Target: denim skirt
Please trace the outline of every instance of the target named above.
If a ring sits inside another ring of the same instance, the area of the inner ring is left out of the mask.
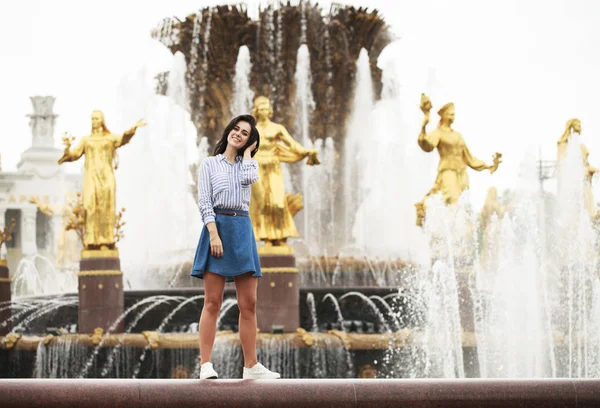
[[[262,276],[255,238],[250,218],[247,211],[224,209],[215,209],[216,214],[215,219],[217,230],[223,246],[223,257],[217,258],[211,255],[210,246],[210,235],[206,225],[202,230],[198,244],[192,269],[191,276],[202,279],[206,271],[226,277],[226,282],[233,282],[235,276],[251,272],[253,276],[260,277]],[[219,212],[234,213],[240,216],[219,214]]]

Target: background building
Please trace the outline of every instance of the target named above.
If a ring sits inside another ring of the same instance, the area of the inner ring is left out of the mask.
[[[35,96],[30,98],[33,106],[33,113],[29,114],[31,133],[31,146],[22,153],[16,172],[4,172],[0,167],[0,228],[10,224],[12,219],[17,223],[13,231],[13,238],[1,251],[6,251],[9,268],[14,274],[21,258],[38,254],[46,257],[59,267],[69,263],[77,262],[79,244],[75,231],[64,231],[64,218],[67,214],[68,208],[67,203],[76,198],[76,192],[81,190],[81,174],[69,174],[56,163],[62,154],[62,149],[55,147],[54,131],[57,115],[53,112],[54,96]]]

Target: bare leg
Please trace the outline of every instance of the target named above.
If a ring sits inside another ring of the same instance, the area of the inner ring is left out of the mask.
[[[204,303],[199,323],[199,334],[200,348],[201,364],[211,361],[211,355],[214,343],[216,332],[216,323],[222,302],[225,283],[225,277],[208,272],[204,272]]]
[[[236,277],[235,282],[238,302],[238,306],[240,311],[239,320],[239,332],[244,358],[244,367],[249,368],[253,367],[257,362],[256,340],[257,336],[257,329],[256,306],[257,291],[258,277],[253,277],[251,273],[247,273]]]

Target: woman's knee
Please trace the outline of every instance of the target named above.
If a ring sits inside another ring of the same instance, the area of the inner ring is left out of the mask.
[[[250,296],[246,296],[240,297],[238,299],[238,306],[241,314],[254,314],[256,311],[256,298],[255,294],[254,296],[248,295]]]
[[[204,299],[203,311],[207,313],[214,314],[218,314],[221,308],[222,303],[222,299],[217,297],[209,297]]]

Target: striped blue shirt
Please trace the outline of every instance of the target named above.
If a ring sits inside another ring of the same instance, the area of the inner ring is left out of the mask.
[[[241,156],[236,157],[236,162],[232,165],[223,154],[204,158],[198,179],[198,204],[204,225],[215,221],[215,215],[214,208],[219,208],[248,211],[251,197],[251,185],[258,180],[258,164],[254,159],[242,160]]]

